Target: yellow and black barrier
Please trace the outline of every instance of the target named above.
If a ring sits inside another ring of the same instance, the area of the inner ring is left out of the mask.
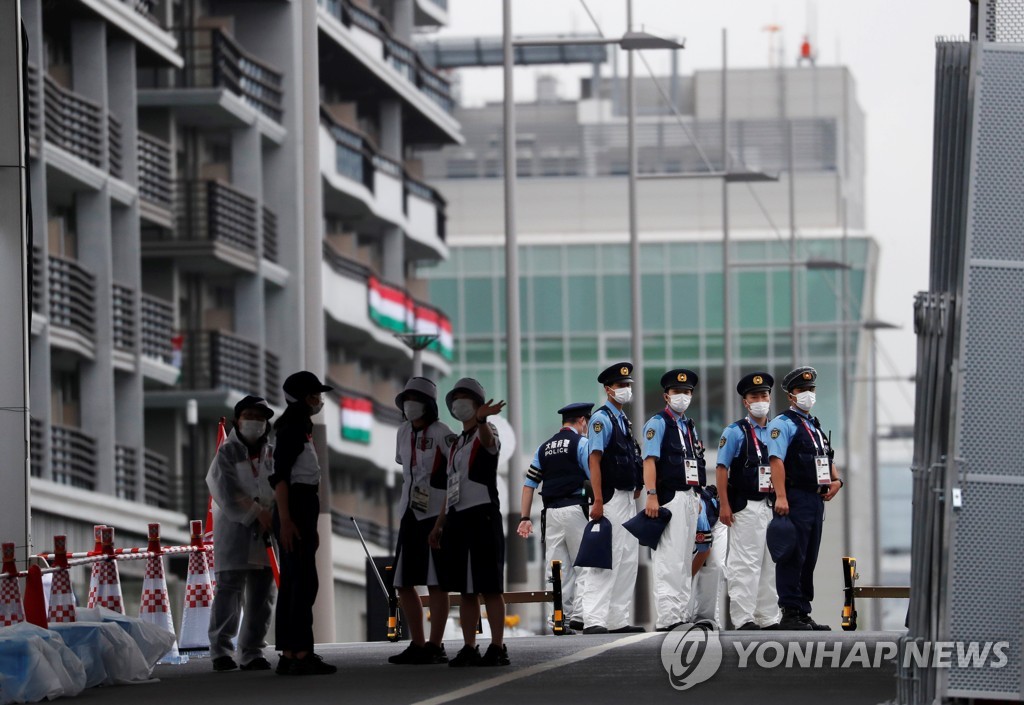
[[[899,586],[857,586],[856,582],[859,578],[856,559],[851,557],[842,557],[844,581],[844,604],[842,612],[842,630],[847,631],[853,631],[857,629],[856,598],[870,599],[893,598],[910,598],[910,588]]]

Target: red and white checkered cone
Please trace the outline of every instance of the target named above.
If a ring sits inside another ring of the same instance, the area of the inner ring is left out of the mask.
[[[15,561],[15,543],[2,543],[2,567],[0,577],[0,626],[8,626],[25,621]]]
[[[102,542],[102,553],[109,558],[93,563],[87,606],[89,608],[104,607],[124,614],[123,600],[117,564],[114,558],[113,544],[114,528],[105,526],[101,528]]]
[[[47,618],[49,623],[60,623],[75,622],[75,601],[69,576],[66,549],[66,536],[56,535],[54,539],[54,565],[59,569],[53,574],[50,588]]]
[[[208,632],[213,598],[213,591],[208,570],[206,550],[200,550],[190,553],[179,642],[180,649],[196,650],[209,649],[210,644]],[[199,520],[191,521],[191,546],[203,549],[203,522]]]
[[[148,557],[143,584],[139,615],[140,621],[150,623],[174,633],[174,628],[171,614],[160,541],[160,524],[150,522],[147,551],[156,554]],[[160,661],[167,663],[182,663],[176,640],[171,649]]]

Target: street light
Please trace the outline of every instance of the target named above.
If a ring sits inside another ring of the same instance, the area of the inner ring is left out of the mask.
[[[412,365],[412,377],[423,377],[422,352],[439,338],[439,334],[419,333],[408,332],[394,335],[413,352]]]
[[[638,234],[636,196],[637,165],[634,51],[646,49],[681,49],[686,47],[682,42],[632,30],[633,19],[632,0],[627,0],[627,30],[621,38],[549,38],[514,39],[512,32],[512,0],[503,0],[503,24],[504,128],[505,279],[507,363],[507,416],[516,437],[522,439],[522,376],[520,356],[521,344],[519,301],[519,277],[515,205],[517,166],[513,71],[516,47],[543,46],[617,45],[627,52],[628,149],[630,162],[628,185],[631,302],[631,346],[636,384],[642,391],[633,402],[634,417],[643,419],[643,377]],[[516,542],[509,542],[507,563],[510,583],[525,582],[525,550]],[[508,475],[508,497],[515,497],[518,488],[516,471],[511,466]],[[516,529],[513,513],[508,513],[508,535],[513,535]]]

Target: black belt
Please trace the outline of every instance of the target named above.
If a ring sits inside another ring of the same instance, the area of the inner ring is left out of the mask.
[[[552,509],[573,506],[581,506],[586,503],[586,499],[584,495],[574,495],[566,497],[548,499],[542,496],[542,501],[545,509]]]

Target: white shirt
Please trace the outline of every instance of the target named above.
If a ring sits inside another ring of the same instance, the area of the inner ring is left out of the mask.
[[[440,421],[435,421],[426,428],[418,430],[408,420],[398,428],[396,439],[396,462],[402,465],[403,475],[403,484],[398,516],[403,516],[411,504],[418,521],[439,515],[445,496],[446,474],[449,452],[457,437],[447,425]]]

